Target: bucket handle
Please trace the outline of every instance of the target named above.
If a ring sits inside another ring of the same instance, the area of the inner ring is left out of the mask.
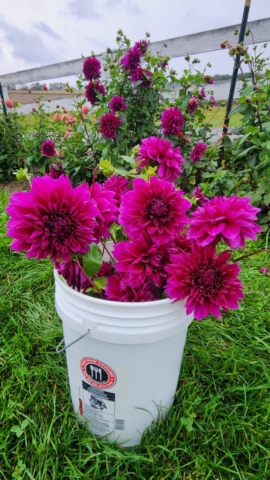
[[[56,353],[59,354],[63,352],[68,348],[79,341],[80,340],[86,336],[90,333],[90,329],[88,328],[86,332],[87,333],[85,333],[73,341],[63,348],[61,350],[60,348],[64,341],[64,337],[57,346],[56,349]]]

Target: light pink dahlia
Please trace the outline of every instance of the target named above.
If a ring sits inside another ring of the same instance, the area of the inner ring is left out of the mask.
[[[209,244],[217,244],[221,239],[225,241],[227,245],[234,249],[241,247],[245,248],[245,239],[257,240],[257,233],[262,231],[261,227],[255,223],[257,219],[256,215],[261,209],[252,206],[249,197],[240,198],[235,195],[228,198],[225,196],[215,197],[196,209],[191,215],[193,217],[190,222],[190,226],[188,232],[189,237],[195,239],[198,244],[204,247]]]
[[[144,302],[158,300],[160,297],[157,289],[150,280],[146,280],[142,285],[135,287],[128,285],[124,274],[118,272],[114,275],[107,278],[107,282],[105,290],[105,293],[108,300],[123,302]]]
[[[123,227],[130,239],[139,241],[145,236],[151,237],[153,242],[162,243],[167,243],[177,234],[183,229],[188,222],[185,212],[190,208],[191,204],[188,200],[183,197],[182,191],[176,189],[171,183],[160,180],[156,177],[150,177],[149,182],[139,178],[133,180],[133,190],[123,195],[120,210],[119,222]]]
[[[133,242],[123,241],[114,245],[113,251],[113,255],[117,261],[115,265],[116,270],[126,274],[128,284],[136,287],[143,284],[146,279],[150,279],[158,287],[162,287],[167,277],[165,266],[170,263],[170,255],[177,252],[176,248],[172,246],[172,244],[161,245],[157,243],[153,243],[149,238],[145,239],[142,239],[138,242]]]
[[[158,176],[162,179],[171,182],[175,181],[182,172],[182,166],[184,162],[184,158],[183,158],[179,147],[174,148],[171,142],[163,138],[159,138],[154,136],[142,140],[139,149],[139,155],[136,159],[137,162],[140,162],[139,167],[141,169],[147,166],[158,166]]]
[[[117,202],[114,196],[114,192],[107,190],[102,190],[101,185],[95,182],[90,188],[90,194],[91,198],[94,202],[98,210],[98,213],[95,219],[96,221],[96,226],[94,227],[94,231],[95,241],[98,242],[100,241],[102,237],[109,238],[110,234],[109,230],[113,222],[117,221],[118,213],[119,211],[117,205],[116,207]]]
[[[182,130],[184,123],[184,117],[181,111],[181,110],[176,107],[172,107],[168,109],[166,109],[162,112],[161,123],[162,130],[164,134],[169,135],[176,135]]]
[[[244,297],[242,289],[243,287],[238,277],[241,268],[235,263],[230,264],[228,261],[231,255],[228,251],[224,251],[220,255],[216,255],[216,247],[208,246],[204,248],[200,247],[194,243],[193,248],[191,253],[186,252],[176,255],[171,255],[171,264],[165,268],[168,273],[167,285],[164,290],[170,298],[176,301],[186,299],[185,307],[187,315],[194,312],[194,316],[197,320],[201,320],[209,314],[217,317],[221,317],[221,313],[220,309],[228,310],[238,308],[238,302]]]
[[[94,218],[98,213],[96,206],[90,199],[89,191],[79,185],[73,189],[69,178],[63,175],[56,180],[47,175],[46,176],[33,178],[31,191],[27,192],[22,192],[11,195],[9,204],[6,210],[11,217],[8,223],[8,236],[14,239],[11,245],[11,249],[19,252],[26,251],[26,256],[30,258],[44,259],[49,256],[53,261],[60,259],[69,261],[73,253],[87,253],[89,245],[94,239],[93,232],[96,222]]]

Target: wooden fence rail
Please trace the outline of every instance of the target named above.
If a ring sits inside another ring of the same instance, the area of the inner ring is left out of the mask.
[[[162,51],[167,56],[171,58],[175,58],[183,56],[187,54],[196,54],[214,51],[220,49],[220,43],[226,39],[230,43],[235,44],[238,37],[234,35],[234,31],[240,27],[240,23],[226,27],[174,38],[151,43],[150,46],[151,53],[155,54],[158,51]],[[0,82],[7,95],[7,86],[22,84],[74,75],[81,73],[83,60],[82,58],[64,62],[11,73],[0,76]],[[248,22],[247,28],[251,28],[253,36],[246,37],[245,44],[252,44],[254,39],[255,43],[267,42],[270,38],[270,17],[267,18]],[[107,53],[102,53],[97,56],[102,62]],[[162,47],[165,42],[167,44],[167,48]]]

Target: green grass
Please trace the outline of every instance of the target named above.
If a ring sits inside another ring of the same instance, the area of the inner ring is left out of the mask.
[[[224,123],[224,119],[226,114],[226,107],[216,106],[206,112],[206,121],[211,122],[214,128],[222,127]],[[240,114],[237,113],[230,118],[229,126],[232,127],[240,126],[242,117]]]
[[[138,480],[250,480],[270,480],[270,347],[269,322],[270,278],[259,273],[259,266],[269,267],[269,256],[263,252],[242,262],[246,297],[240,309],[224,316],[222,320],[209,318],[201,322],[193,322],[190,326],[180,378],[174,403],[166,421],[160,421],[144,435],[141,446],[127,449],[97,438],[78,424],[70,401],[65,355],[55,355],[55,347],[62,338],[62,325],[54,310],[54,289],[51,263],[44,261],[27,260],[23,255],[10,252],[4,229],[6,218],[4,211],[8,196],[0,191],[0,331],[0,478],[4,480],[79,480],[83,479]]]

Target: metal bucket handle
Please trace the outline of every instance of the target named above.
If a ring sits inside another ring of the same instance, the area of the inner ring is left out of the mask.
[[[63,348],[61,350],[60,348],[64,341],[64,337],[57,346],[56,349],[56,353],[59,354],[63,352],[68,348],[79,341],[80,340],[86,336],[90,333],[90,329],[88,328],[86,332],[70,343]]]

